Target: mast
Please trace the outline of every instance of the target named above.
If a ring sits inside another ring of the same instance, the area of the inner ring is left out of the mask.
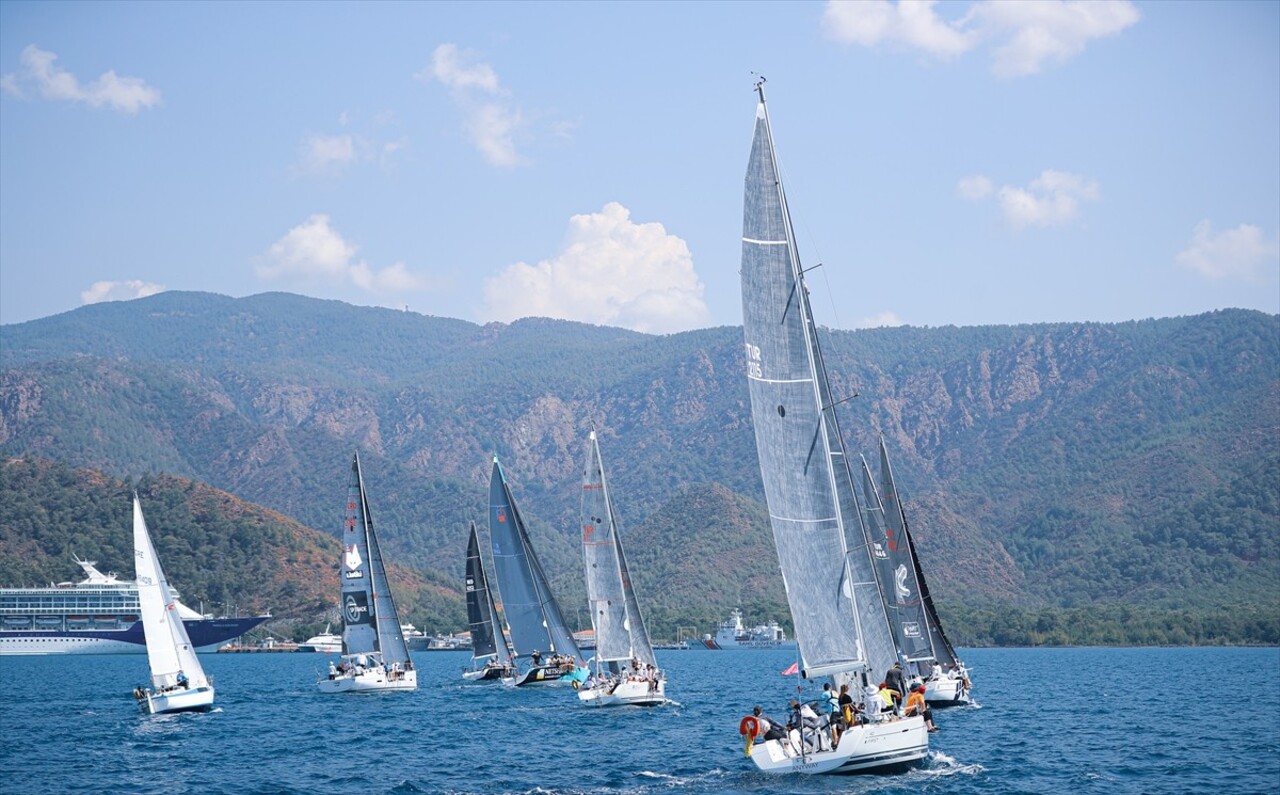
[[[761,79],[755,87],[759,98],[755,133],[746,177],[742,266],[745,338],[749,389],[760,464],[775,541],[806,677],[887,667],[897,658],[860,518],[850,472],[833,407],[777,160]],[[856,532],[846,525],[858,520]]]

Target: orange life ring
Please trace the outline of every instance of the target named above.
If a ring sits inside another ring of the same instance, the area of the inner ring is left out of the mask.
[[[748,736],[752,739],[759,734],[759,722],[756,717],[749,715],[741,719],[739,730],[740,735]]]

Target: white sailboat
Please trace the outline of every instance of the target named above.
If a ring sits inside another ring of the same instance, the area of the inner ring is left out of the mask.
[[[351,467],[340,573],[343,654],[338,665],[330,662],[328,674],[317,681],[320,692],[330,693],[416,690],[416,673],[405,642],[365,493],[359,458],[356,453]]]
[[[465,586],[467,608],[473,654],[471,668],[463,671],[463,678],[468,681],[498,681],[513,685],[518,672],[513,663],[514,653],[502,627],[482,560],[477,528],[472,521],[467,552]]]
[[[208,711],[212,706],[215,694],[212,681],[204,672],[177,609],[177,604],[157,557],[146,526],[139,500],[135,493],[133,503],[133,526],[135,565],[140,607],[152,684],[151,688],[135,687],[134,696],[147,713],[163,713],[187,711]]]
[[[745,182],[742,263],[745,351],[756,445],[775,543],[799,647],[798,667],[805,680],[829,676],[837,686],[847,683],[853,693],[865,694],[897,656],[842,442],[776,158],[761,79],[752,148]],[[844,729],[833,748],[830,729],[793,729],[787,736],[753,744],[759,724],[753,716],[744,719],[739,730],[748,737],[747,753],[760,770],[771,773],[844,773],[900,767],[924,758],[928,751],[928,732],[922,717],[882,717],[878,703],[865,699],[867,722],[856,722]]]
[[[611,504],[595,431],[589,437],[581,503],[581,516],[588,597],[596,642],[595,674],[578,692],[579,701],[592,706],[640,705],[649,706],[664,703],[666,678],[658,666],[631,581]]]

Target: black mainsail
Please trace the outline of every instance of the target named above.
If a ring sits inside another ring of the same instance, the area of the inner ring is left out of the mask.
[[[581,655],[535,554],[499,461],[495,455],[491,476],[489,523],[496,580],[504,614],[511,631],[511,641],[517,656],[526,657],[535,652],[569,655],[580,661]]]
[[[471,639],[473,648],[473,660],[477,661],[494,658],[500,663],[506,665],[511,663],[513,655],[499,619],[482,561],[477,528],[472,521],[467,551],[465,583],[466,600]]]
[[[809,677],[865,670],[876,677],[896,661],[896,652],[861,518],[817,337],[777,162],[763,91],[761,86],[753,141],[745,183],[741,272],[746,362],[758,456],[776,548],[798,640],[804,674]]]
[[[931,659],[943,664],[945,670],[958,670],[963,666],[942,627],[932,600],[907,522],[893,475],[883,435],[879,441],[882,502],[886,520],[887,550],[894,567],[894,589],[901,602],[915,602],[928,639],[928,654],[906,652],[909,658],[925,661]],[[920,672],[926,675],[930,673],[927,669]]]

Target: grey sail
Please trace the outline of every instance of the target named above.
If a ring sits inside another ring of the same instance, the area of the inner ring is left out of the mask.
[[[491,477],[489,521],[495,576],[504,614],[511,632],[512,644],[517,655],[525,658],[534,652],[562,654],[581,659],[581,655],[561,611],[550,590],[544,573],[534,551],[499,462],[495,456]]]
[[[884,506],[888,533],[892,534],[888,539],[888,554],[902,566],[912,574],[903,580],[918,596],[921,618],[928,636],[931,657],[949,670],[960,668],[960,661],[952,645],[945,634],[932,601],[909,528],[893,474],[883,437],[879,443],[882,498]]]
[[[877,490],[867,461],[861,459],[866,523],[872,546],[877,558],[877,569],[890,623],[899,652],[905,662],[931,663],[934,658],[923,607],[916,583],[915,568],[905,551],[905,543],[900,547],[895,539],[901,539],[900,530],[891,529],[892,520],[882,494]]]
[[[870,669],[875,676],[894,661],[896,654],[856,505],[856,498],[828,387],[778,168],[762,90],[745,185],[742,261],[743,313],[747,372],[758,455],[774,538],[806,677]],[[856,543],[847,544],[846,531]]]
[[[344,654],[380,652],[385,664],[407,663],[410,659],[391,591],[365,491],[358,452],[353,458],[349,486],[343,542],[341,605]]]
[[[581,506],[581,516],[587,591],[597,646],[596,657],[599,662],[614,662],[635,659],[656,668],[656,660],[630,579],[610,499],[596,435],[592,432],[588,440]]]
[[[511,663],[512,655],[499,620],[481,555],[477,530],[474,521],[471,525],[467,552],[465,586],[467,608],[473,651],[473,659],[478,660],[493,657],[503,664]]]

